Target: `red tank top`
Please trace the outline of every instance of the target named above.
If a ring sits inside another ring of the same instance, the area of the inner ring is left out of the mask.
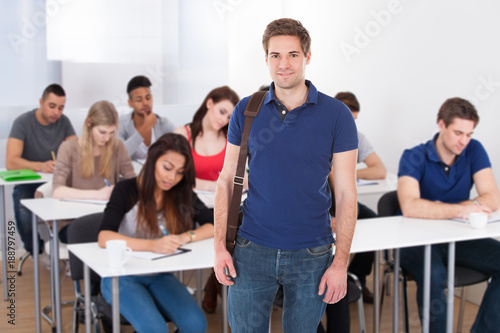
[[[192,145],[190,134],[190,128],[186,125],[187,136],[189,143],[191,147],[191,151],[195,168],[196,178],[207,180],[214,181],[218,180],[219,175],[223,167],[226,149],[227,143],[226,139],[226,145],[222,151],[217,154],[208,156],[200,155],[196,153]]]

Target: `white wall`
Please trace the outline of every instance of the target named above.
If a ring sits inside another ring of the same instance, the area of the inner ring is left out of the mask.
[[[500,24],[496,14],[500,9],[500,3],[491,1],[408,1],[377,0],[373,1],[257,1],[243,2],[228,14],[229,62],[230,84],[247,95],[269,79],[260,40],[266,24],[273,18],[292,17],[302,21],[312,36],[312,59],[306,75],[321,91],[333,95],[340,91],[350,90],[358,96],[361,106],[358,128],[368,137],[390,172],[397,172],[399,158],[403,150],[430,139],[437,128],[435,121],[438,109],[445,99],[456,96],[467,98],[474,103],[482,119],[473,136],[482,141],[490,155],[496,176],[500,180],[500,156],[496,144],[500,137],[496,128],[500,122],[500,117],[497,112],[500,105],[500,50],[496,39]]]
[[[53,81],[61,81],[68,91],[67,113],[76,108],[86,108],[99,99],[110,99],[121,109],[126,108],[125,86],[129,78],[138,74],[149,75],[155,83],[155,108],[170,108],[174,117],[178,126],[188,120],[207,92],[215,86],[229,84],[243,97],[270,81],[261,44],[262,31],[270,20],[281,17],[293,17],[302,21],[312,35],[312,60],[306,75],[321,91],[332,95],[341,90],[352,90],[360,99],[361,111],[358,125],[374,146],[390,172],[397,172],[397,164],[403,149],[428,140],[436,129],[435,118],[438,108],[446,98],[454,96],[469,98],[478,108],[481,119],[474,136],[483,142],[490,155],[498,179],[500,174],[500,156],[495,145],[498,140],[496,127],[500,120],[496,112],[500,103],[500,53],[495,33],[500,30],[500,22],[495,15],[500,9],[500,3],[484,0],[476,2],[444,0],[440,1],[380,0],[367,1],[235,0],[169,0],[158,8],[167,20],[173,20],[169,8],[177,10],[176,30],[172,33],[172,24],[163,24],[164,43],[161,63],[123,63],[95,62],[83,63],[64,60],[60,63],[46,60],[45,29],[35,19],[41,11],[40,4],[25,0],[11,4],[2,3],[0,14],[4,24],[0,41],[6,50],[0,56],[2,95],[0,110],[9,110],[15,106],[26,110],[35,106],[42,89]],[[36,23],[35,32],[16,51],[6,37],[11,32],[23,35],[29,22]],[[0,113],[0,139],[7,137],[8,111]],[[51,16],[64,15],[64,8],[82,0],[46,0],[52,3],[60,3],[60,10]],[[133,15],[140,7],[125,12],[121,15]],[[130,43],[131,51],[141,45]],[[172,48],[178,50],[177,57],[170,52]],[[108,25],[115,21],[110,14]],[[74,124],[78,131],[82,124]],[[90,17],[89,22],[99,24]],[[128,22],[122,18],[119,23]]]

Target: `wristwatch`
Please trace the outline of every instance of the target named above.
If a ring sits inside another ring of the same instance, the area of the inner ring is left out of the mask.
[[[193,242],[195,240],[196,236],[196,235],[193,230],[190,230],[186,232],[190,238],[190,242]]]

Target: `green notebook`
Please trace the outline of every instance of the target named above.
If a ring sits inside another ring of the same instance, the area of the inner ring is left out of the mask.
[[[16,170],[0,171],[0,177],[4,179],[6,181],[15,181],[30,180],[41,179],[41,175],[32,170],[27,169],[24,169],[20,170]]]

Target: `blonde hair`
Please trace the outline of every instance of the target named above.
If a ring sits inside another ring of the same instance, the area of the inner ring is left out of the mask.
[[[81,147],[81,162],[82,178],[89,178],[93,176],[95,168],[94,163],[93,141],[92,130],[95,126],[105,125],[103,126],[114,126],[118,127],[118,114],[113,104],[107,101],[100,101],[93,104],[90,108],[83,127],[80,143]],[[111,177],[110,165],[112,156],[117,146],[118,142],[115,135],[101,149],[100,163],[99,170],[99,175],[105,178]]]

